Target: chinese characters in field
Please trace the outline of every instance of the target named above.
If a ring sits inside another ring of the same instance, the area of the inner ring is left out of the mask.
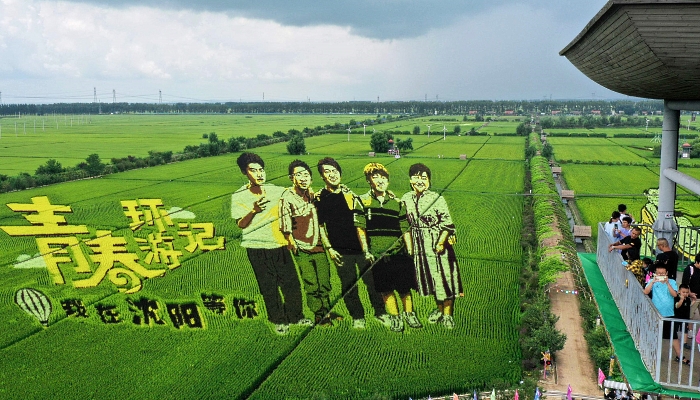
[[[11,203],[6,205],[13,211],[21,213],[31,225],[0,226],[9,236],[34,236],[40,253],[44,260],[52,282],[58,285],[66,284],[66,276],[70,276],[72,285],[76,288],[88,288],[100,285],[106,278],[117,287],[120,292],[133,293],[141,290],[143,280],[164,276],[170,270],[180,267],[182,258],[185,254],[221,250],[225,248],[224,236],[216,237],[213,223],[175,223],[169,215],[161,199],[141,199],[120,201],[124,214],[129,221],[129,227],[135,234],[131,236],[115,236],[111,230],[95,230],[93,234],[86,225],[70,225],[64,216],[73,212],[70,206],[52,204],[47,196],[31,197],[31,204]],[[184,323],[191,320],[191,310],[187,308],[168,310],[169,315]]]

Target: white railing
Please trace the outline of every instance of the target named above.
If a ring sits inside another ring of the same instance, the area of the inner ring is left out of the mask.
[[[679,322],[683,333],[687,331],[697,334],[700,327],[700,321],[669,318],[662,318],[648,296],[644,294],[643,289],[634,275],[622,266],[623,259],[617,251],[609,252],[608,245],[612,242],[600,222],[599,227],[597,249],[597,262],[624,322],[646,367],[656,382],[664,386],[697,390],[700,373],[700,355],[696,357],[696,347],[700,352],[700,345],[696,344],[694,339],[684,341],[692,346],[690,351],[680,344],[680,361],[685,357],[690,361],[690,366],[675,361],[676,355],[672,347],[672,340],[662,339],[663,321]]]

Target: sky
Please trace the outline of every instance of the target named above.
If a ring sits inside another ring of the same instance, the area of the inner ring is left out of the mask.
[[[252,101],[321,101],[506,100],[577,99],[618,99],[626,97],[592,82],[559,53],[585,26],[605,4],[606,0],[343,0],[236,0],[121,0],[117,6],[108,0],[39,1],[32,0],[0,0],[0,102],[7,103],[92,102],[96,96],[99,102],[199,102]]]

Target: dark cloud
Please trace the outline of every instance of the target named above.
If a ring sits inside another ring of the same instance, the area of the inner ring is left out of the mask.
[[[272,20],[284,25],[297,26],[332,25],[349,27],[354,34],[370,38],[383,39],[410,38],[420,36],[433,28],[447,26],[464,17],[477,15],[496,7],[520,4],[537,9],[550,11],[563,20],[580,20],[581,16],[590,20],[598,9],[591,10],[590,0],[572,1],[550,0],[443,0],[429,1],[407,0],[334,0],[323,2],[316,0],[289,1],[285,0],[238,0],[234,1],[218,0],[123,0],[116,4],[110,0],[69,0],[76,2],[95,4],[111,7],[145,6],[167,9],[218,12],[260,19]]]

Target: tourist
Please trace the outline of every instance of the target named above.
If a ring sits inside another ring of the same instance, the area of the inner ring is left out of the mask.
[[[619,235],[621,239],[625,237],[629,236],[630,233],[632,228],[631,226],[632,222],[632,218],[628,216],[627,216],[620,218],[621,224],[621,226],[619,230],[620,231]]]
[[[667,239],[665,238],[659,238],[657,241],[657,248],[660,250],[656,257],[656,261],[660,261],[665,265],[668,272],[668,276],[672,279],[676,279],[677,270],[678,266],[678,254],[671,248]]]
[[[673,318],[675,314],[675,298],[678,294],[678,288],[675,280],[668,278],[665,265],[657,263],[655,267],[656,272],[654,277],[647,285],[644,290],[645,295],[652,294],[652,302],[662,317],[669,318]],[[663,320],[663,339],[671,339],[672,321],[668,320]],[[678,357],[681,355],[677,353]]]
[[[678,319],[689,320],[692,300],[690,296],[690,290],[688,285],[682,284],[679,287],[678,293],[674,300],[674,317]],[[688,332],[690,327],[688,323],[674,322],[673,331],[673,348],[676,354],[676,361],[680,361],[681,353],[680,349],[681,343],[678,337],[680,335],[684,342],[685,340],[686,332]],[[682,364],[690,365],[689,360],[685,357],[683,357]],[[683,329],[683,325],[685,325],[685,329]]]
[[[621,219],[627,217],[629,217],[631,220],[631,224],[635,222],[634,218],[629,214],[627,210],[627,206],[624,204],[619,204],[618,206],[618,210]]]
[[[682,278],[681,282],[689,287],[690,294],[689,295],[693,302],[690,314],[692,316],[698,308],[700,302],[697,301],[700,296],[700,252],[695,257],[694,262],[688,265],[683,272]]]
[[[624,260],[630,262],[640,258],[640,250],[642,245],[640,237],[641,233],[641,228],[635,226],[631,231],[629,236],[626,237],[609,245],[607,249],[611,252],[614,250],[621,250],[621,254]]]
[[[610,238],[613,242],[621,239],[620,235],[620,231],[619,229],[622,225],[620,221],[620,213],[616,211],[613,211],[610,220],[604,225],[604,229]]]

